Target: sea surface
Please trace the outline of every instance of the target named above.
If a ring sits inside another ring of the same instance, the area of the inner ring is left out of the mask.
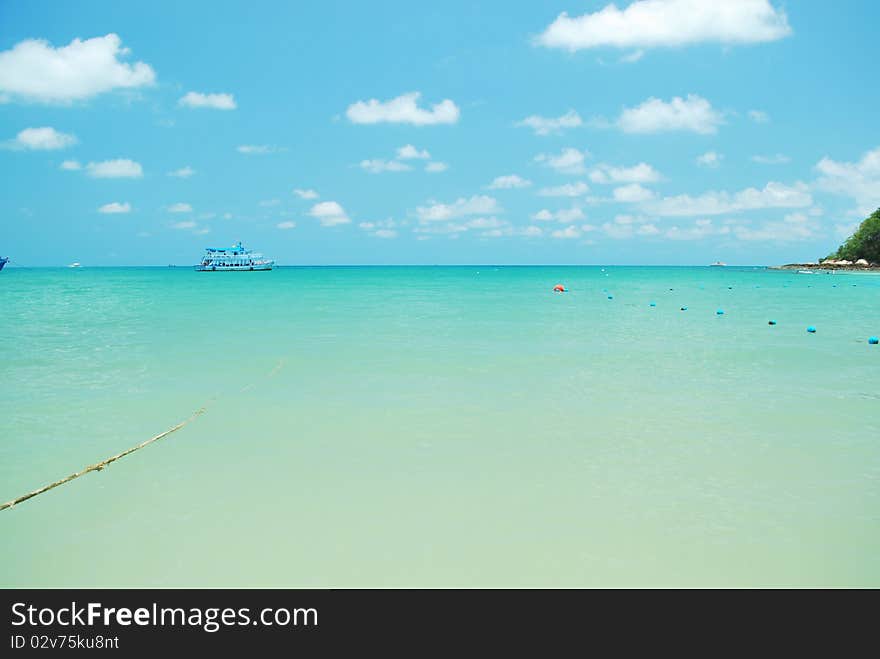
[[[0,586],[880,586],[880,349],[866,340],[880,334],[880,276],[855,274],[807,275],[759,268],[563,267],[284,267],[268,273],[197,273],[188,268],[5,269],[0,276],[0,501],[6,501],[135,445],[205,409],[205,413],[159,443],[0,513]],[[570,292],[552,293],[558,282]]]

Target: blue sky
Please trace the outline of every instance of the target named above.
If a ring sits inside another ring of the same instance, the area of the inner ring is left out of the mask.
[[[56,2],[0,1],[0,252],[25,265],[195,264],[204,246],[242,241],[285,264],[486,263],[762,264],[815,259],[829,253],[880,200],[880,92],[876,71],[880,6],[870,1],[818,2],[666,0],[608,3],[587,1],[414,3]]]

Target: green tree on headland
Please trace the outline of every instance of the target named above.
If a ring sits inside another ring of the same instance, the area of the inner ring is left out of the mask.
[[[844,259],[852,261],[864,259],[872,263],[880,263],[880,209],[878,209],[864,220],[856,231],[840,246],[836,252],[826,257],[833,259]]]

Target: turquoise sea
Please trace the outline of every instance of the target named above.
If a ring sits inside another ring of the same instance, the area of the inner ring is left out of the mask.
[[[880,586],[880,349],[866,339],[880,334],[880,276],[855,274],[809,275],[760,268],[522,267],[284,267],[269,273],[196,273],[188,268],[5,269],[0,275],[2,394],[0,398],[0,501],[6,501],[154,436],[205,406],[204,415],[159,443],[0,514],[0,586]],[[553,294],[557,282],[570,292]]]

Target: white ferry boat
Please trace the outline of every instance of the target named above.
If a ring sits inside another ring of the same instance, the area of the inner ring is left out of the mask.
[[[241,241],[238,244],[228,248],[207,248],[201,262],[195,266],[196,271],[204,272],[223,271],[267,271],[272,269],[274,265],[274,260],[265,259],[262,254],[253,252],[243,247]]]

